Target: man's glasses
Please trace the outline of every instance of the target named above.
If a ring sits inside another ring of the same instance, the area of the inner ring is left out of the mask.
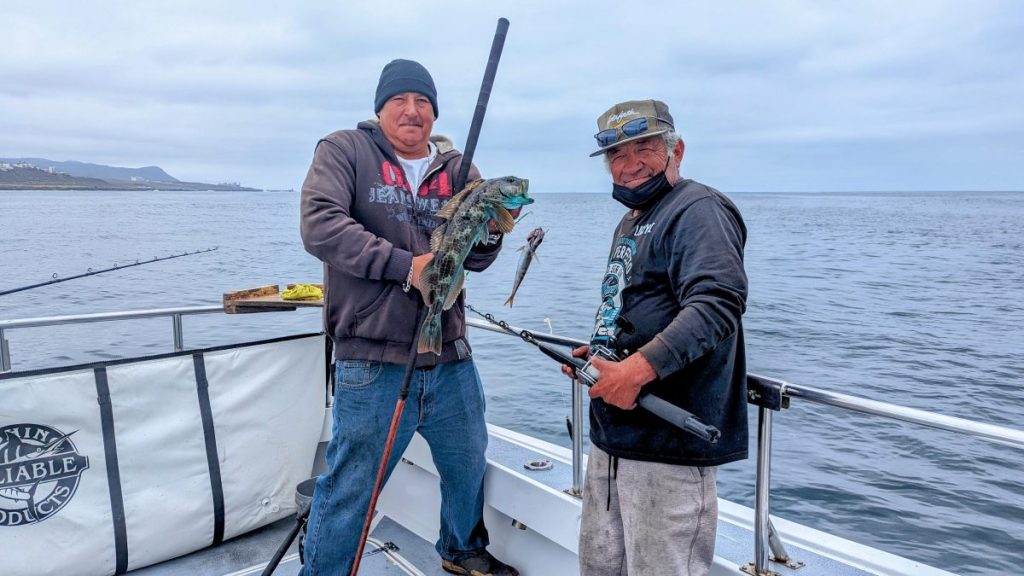
[[[618,139],[619,131],[627,138],[637,136],[647,132],[650,127],[649,117],[640,117],[625,123],[621,127],[603,130],[594,135],[594,136],[601,148],[613,145]],[[660,118],[651,117],[650,119],[662,122],[672,128],[672,123]]]

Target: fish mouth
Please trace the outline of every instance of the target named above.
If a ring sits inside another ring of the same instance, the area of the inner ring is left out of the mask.
[[[505,208],[510,209],[519,208],[533,203],[534,199],[529,197],[524,194],[512,194],[510,195],[506,195],[505,201],[502,203]]]

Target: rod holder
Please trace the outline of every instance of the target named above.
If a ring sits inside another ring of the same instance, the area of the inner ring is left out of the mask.
[[[572,454],[573,458],[572,465],[573,484],[571,494],[575,496],[582,496],[582,447],[583,427],[582,422],[583,418],[582,401],[582,384],[579,380],[574,378],[572,381]]]
[[[768,574],[770,527],[770,519],[769,514],[770,506],[769,499],[771,456],[772,410],[759,406],[757,470],[755,500],[755,521],[754,525],[755,539],[755,568],[756,574]]]
[[[184,350],[182,325],[182,316],[179,312],[171,315],[172,316],[174,347],[175,352],[179,352]]]
[[[0,327],[0,373],[11,371],[11,366],[9,344],[4,335],[4,330]]]

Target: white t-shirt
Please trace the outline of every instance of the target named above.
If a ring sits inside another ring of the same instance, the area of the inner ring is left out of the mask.
[[[416,159],[408,159],[397,156],[397,157],[406,177],[406,181],[410,184],[410,190],[416,194],[426,175],[429,165],[433,161],[437,154],[437,148],[432,142],[428,142],[428,156]]]
[[[432,142],[428,142],[429,153],[426,157],[417,159],[407,159],[396,155],[402,168],[411,191],[416,194],[425,177],[429,166],[436,156],[437,152],[437,148]],[[494,245],[501,238],[502,234],[489,234],[485,237],[480,239],[478,243],[487,246]]]

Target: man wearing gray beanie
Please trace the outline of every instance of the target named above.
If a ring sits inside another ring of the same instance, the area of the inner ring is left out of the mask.
[[[391,97],[408,92],[418,93],[426,97],[430,102],[435,120],[439,116],[438,109],[436,90],[433,80],[428,71],[419,63],[411,60],[397,59],[386,65],[382,71],[375,95],[374,109],[375,113],[379,114],[383,106]]]
[[[448,138],[430,134],[438,112],[437,92],[431,75],[419,62],[398,59],[386,64],[381,73],[374,99],[376,119],[360,122],[355,130],[340,130],[320,139],[302,189],[300,231],[306,250],[324,262],[325,330],[334,341],[336,386],[333,407],[333,435],[326,452],[327,470],[318,478],[304,543],[304,576],[350,573],[394,407],[402,383],[421,298],[420,271],[431,261],[430,234],[438,224],[433,215],[450,200],[463,157]],[[466,335],[463,295],[442,316],[442,354],[419,354],[409,392],[411,400],[404,409],[387,469],[388,477],[416,431],[428,442],[441,480],[440,537],[435,546],[446,572],[469,575],[518,576],[518,571],[493,557],[486,549],[490,541],[482,517],[487,438],[482,387]],[[495,260],[503,244],[499,234],[474,247],[464,262],[465,270],[481,272]],[[470,167],[470,181],[481,177],[475,167]]]

